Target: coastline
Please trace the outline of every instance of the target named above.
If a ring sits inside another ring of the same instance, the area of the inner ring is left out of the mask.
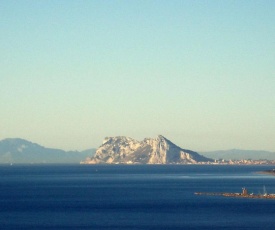
[[[275,169],[270,170],[263,171],[257,172],[260,174],[266,174],[275,176]]]

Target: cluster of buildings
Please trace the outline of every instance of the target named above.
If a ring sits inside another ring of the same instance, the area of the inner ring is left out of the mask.
[[[213,160],[215,161],[210,164],[225,165],[275,165],[275,160],[253,160],[249,159],[233,160],[228,160],[220,159],[218,160]]]
[[[209,162],[198,162],[195,164],[208,165],[275,165],[275,160],[255,160],[247,159],[249,160],[244,159],[238,160],[230,160],[221,159],[217,160],[212,161],[214,162],[207,161]]]

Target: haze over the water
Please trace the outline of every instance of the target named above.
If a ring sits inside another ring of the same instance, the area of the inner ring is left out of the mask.
[[[128,136],[138,139],[163,135],[181,147],[198,151],[204,151],[235,148],[275,151],[275,25],[275,1],[147,1],[24,1],[9,1],[0,1],[0,82],[1,86],[0,95],[0,139],[11,137],[19,137],[50,147],[81,150],[99,146],[105,136]]]

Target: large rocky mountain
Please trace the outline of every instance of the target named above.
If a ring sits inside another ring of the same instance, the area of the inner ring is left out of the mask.
[[[109,163],[110,164],[195,164],[199,162],[212,162],[213,160],[205,157],[201,155],[196,152],[189,150],[183,149],[174,144],[163,136],[159,135],[156,139],[146,138],[142,141],[138,141],[128,137],[119,136],[117,137],[108,137],[104,139],[103,143],[97,150],[95,156],[88,158],[82,163],[91,164]]]
[[[48,148],[42,146],[23,139],[17,138],[9,138],[0,141],[0,163],[78,163],[82,160],[86,158],[87,156],[91,156],[95,151],[95,149],[92,149],[80,152],[76,151],[66,151],[58,149]]]

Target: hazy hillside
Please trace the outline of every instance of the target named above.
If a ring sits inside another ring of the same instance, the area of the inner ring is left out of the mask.
[[[47,148],[23,139],[17,138],[8,138],[0,141],[0,163],[78,163],[89,156],[93,155],[95,153],[95,149],[91,149],[80,152],[76,151],[66,151],[58,149]]]
[[[258,160],[260,159],[275,160],[275,152],[264,151],[258,150],[244,150],[236,149],[233,149],[229,150],[221,150],[217,151],[201,152],[200,153],[205,156],[208,157],[215,159],[235,160],[246,159]]]

